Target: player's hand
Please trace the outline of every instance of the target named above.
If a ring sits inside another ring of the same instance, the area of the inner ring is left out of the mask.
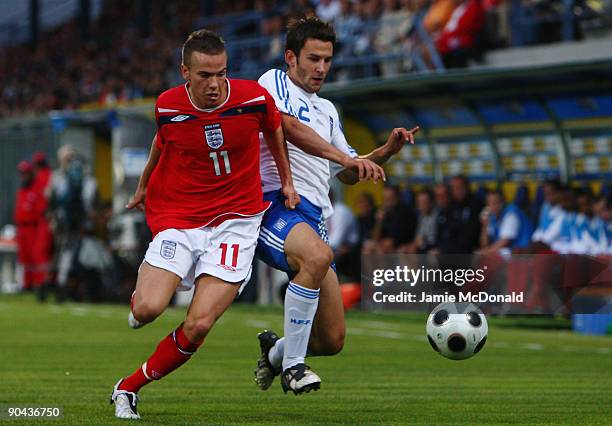
[[[282,188],[282,192],[285,197],[285,207],[291,210],[295,209],[298,204],[299,204],[301,200],[299,195],[293,186],[294,185],[287,185]]]
[[[130,210],[135,208],[143,212],[145,212],[145,204],[144,204],[146,196],[146,189],[142,189],[138,188],[135,193],[131,201],[129,201],[127,205],[125,207]]]
[[[355,170],[358,174],[360,182],[366,180],[372,180],[375,184],[379,181],[386,181],[386,176],[383,168],[374,162],[370,160],[362,158],[348,158],[344,165],[345,168]]]
[[[405,128],[394,128],[392,132],[391,132],[385,145],[386,145],[389,155],[394,155],[398,153],[403,147],[407,143],[414,144],[414,136],[420,129],[418,125],[409,131]]]

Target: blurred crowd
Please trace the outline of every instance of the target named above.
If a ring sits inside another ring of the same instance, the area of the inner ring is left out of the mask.
[[[436,185],[433,189],[423,189],[417,192],[402,191],[396,186],[385,187],[381,205],[377,208],[370,193],[362,193],[357,200],[355,216],[344,203],[335,202],[335,212],[328,224],[330,244],[334,250],[339,271],[349,280],[360,281],[359,255],[396,253],[413,254],[475,254],[481,257],[492,256],[508,257],[512,254],[571,254],[597,256],[612,256],[612,188],[605,187],[596,196],[586,189],[576,189],[563,185],[557,180],[548,180],[541,185],[534,200],[529,200],[527,187],[519,187],[514,200],[508,202],[501,191],[480,189],[474,193],[470,192],[468,180],[462,176],[454,176],[448,183]]]
[[[270,66],[283,66],[284,29],[291,18],[314,15],[334,24],[338,37],[336,54],[337,64],[329,78],[335,80],[403,73],[418,69],[439,67],[442,62],[448,67],[460,67],[480,58],[483,50],[509,45],[511,36],[509,22],[509,0],[252,0],[185,2],[170,0],[163,2],[147,2],[143,11],[141,2],[126,0],[109,0],[104,2],[102,14],[84,30],[76,19],[40,35],[35,45],[4,46],[0,55],[0,117],[46,112],[56,109],[72,109],[85,104],[103,106],[155,96],[181,81],[177,65],[180,59],[180,46],[193,29],[205,26],[220,32],[228,39],[231,74],[255,79]],[[526,43],[561,40],[560,21],[550,18],[542,24],[534,23],[521,33]],[[541,11],[555,10],[556,1],[524,2],[526,15],[548,16]]]
[[[155,97],[172,85],[169,74],[174,75],[179,62],[180,46],[193,27],[193,6],[190,2],[179,6],[178,2],[153,3],[149,33],[138,25],[137,12],[138,1],[107,1],[99,19],[91,23],[86,34],[82,34],[78,22],[74,20],[40,36],[36,46],[24,45],[5,47],[0,57],[0,117],[24,115],[30,113],[42,113],[57,109],[73,109],[84,104],[90,103],[100,106],[109,106],[121,101],[135,100],[145,97]]]
[[[64,145],[58,151],[58,169],[51,171],[45,153],[35,153],[32,158],[21,161],[17,167],[20,179],[20,185],[16,197],[14,218],[16,227],[17,259],[22,271],[23,290],[35,292],[40,301],[46,300],[50,292],[55,293],[58,303],[68,299],[79,301],[128,300],[135,278],[135,273],[109,246],[113,224],[112,205],[99,200],[97,181],[90,175],[86,161],[71,145]]]

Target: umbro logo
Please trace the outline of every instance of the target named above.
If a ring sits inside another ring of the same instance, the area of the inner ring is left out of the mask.
[[[180,122],[190,118],[190,116],[188,115],[179,115],[177,116],[172,118],[170,121],[175,122]]]

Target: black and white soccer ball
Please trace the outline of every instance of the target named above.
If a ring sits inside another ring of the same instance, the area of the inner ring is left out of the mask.
[[[455,360],[461,360],[469,358],[481,351],[487,341],[488,327],[486,317],[478,307],[470,303],[441,303],[433,309],[428,318],[426,326],[427,338],[433,349],[444,357]]]

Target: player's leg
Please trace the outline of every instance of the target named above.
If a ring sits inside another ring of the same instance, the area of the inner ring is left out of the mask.
[[[132,311],[135,317],[144,322],[150,322],[162,313],[168,305],[181,279],[178,275],[143,262],[139,271],[136,290],[133,296]],[[137,403],[138,399],[137,392],[154,378],[158,378],[152,369],[147,367],[151,360],[150,359],[129,376],[118,381],[113,390],[110,402],[115,404],[115,416],[121,418],[139,418],[137,410]],[[168,340],[172,334],[160,342],[155,353],[162,352],[167,352]]]
[[[132,309],[134,317],[140,321],[146,322],[151,321],[161,314],[168,305],[181,280],[191,268],[193,263],[189,241],[183,231],[171,229],[159,233],[151,243],[139,271],[136,289],[132,301]],[[166,358],[175,359],[179,346],[188,352],[193,349],[186,341],[180,327],[171,333],[160,342],[152,356],[131,375],[118,381],[113,390],[110,402],[115,404],[115,416],[121,418],[139,418],[136,407],[138,399],[137,392],[145,385],[151,381],[162,377],[158,370],[164,371],[165,363]]]
[[[319,287],[328,270],[333,258],[331,250],[316,231],[320,224],[321,210],[303,198],[297,210],[292,211],[285,208],[281,197],[271,199],[273,206],[266,214],[263,221],[259,238],[258,254],[261,259],[275,268],[288,272],[292,278],[285,296],[284,336],[281,340],[273,332],[265,331],[258,336],[262,353],[255,371],[255,380],[259,387],[264,390],[268,388],[279,371],[288,371],[287,375],[283,374],[283,386],[297,382],[291,378],[293,367],[298,366],[296,374],[307,378],[302,383],[308,382],[314,389],[319,383],[320,379],[305,366],[304,362],[311,330],[318,304]],[[291,390],[300,392],[299,384],[297,389],[290,385]],[[310,385],[303,390],[310,390]]]
[[[315,356],[323,356],[334,355],[340,352],[344,345],[344,341],[346,332],[344,310],[338,277],[335,271],[330,267],[326,275],[321,284],[320,290],[319,301],[317,312],[312,329],[309,342],[308,354]]]
[[[203,275],[198,280],[195,292],[184,323],[182,327],[185,336],[191,342],[201,344],[218,319],[227,309],[232,303],[238,292],[240,285],[235,283],[230,283],[209,275]]]
[[[333,260],[333,253],[331,249],[320,237],[307,222],[302,222],[295,225],[289,232],[285,240],[284,250],[288,265],[295,274],[293,281],[298,283],[302,286],[314,290],[318,290]]]
[[[214,277],[203,275],[197,281],[196,288],[185,321],[159,343],[155,351],[143,365],[141,370],[146,381],[159,380],[178,368],[190,359],[197,350],[216,321],[233,301],[238,290],[239,286],[235,284],[231,284]]]
[[[157,234],[146,251],[143,262],[139,268],[136,289],[132,295],[130,312],[128,316],[128,325],[132,328],[138,328],[153,321],[166,309],[180,282],[192,270],[193,262],[191,234],[198,231],[188,230],[167,229]]]
[[[317,311],[312,328],[308,345],[308,355],[317,356],[335,355],[342,350],[346,333],[344,311],[338,278],[331,266],[321,284]],[[262,350],[268,354],[267,359],[270,365],[269,369],[275,369],[281,367],[285,349],[285,338],[278,338],[274,332],[266,331],[258,336]],[[270,386],[271,380],[268,375],[260,373],[260,377],[255,380],[264,391]]]
[[[282,368],[283,372],[281,382],[285,391],[291,390],[295,393],[299,393],[313,389],[319,389],[321,379],[304,364],[311,332],[319,302],[320,286],[333,259],[333,255],[330,248],[320,237],[309,224],[302,222],[294,226],[287,235],[284,247],[288,265],[296,273],[289,285],[285,296],[284,311],[284,337],[280,343],[275,344],[277,357],[282,348]]]
[[[182,278],[174,273],[155,266],[151,265],[145,261],[141,266],[138,273],[136,288],[132,296],[131,305],[131,313],[133,317],[141,326],[152,321],[156,318],[166,309],[172,298]]]

